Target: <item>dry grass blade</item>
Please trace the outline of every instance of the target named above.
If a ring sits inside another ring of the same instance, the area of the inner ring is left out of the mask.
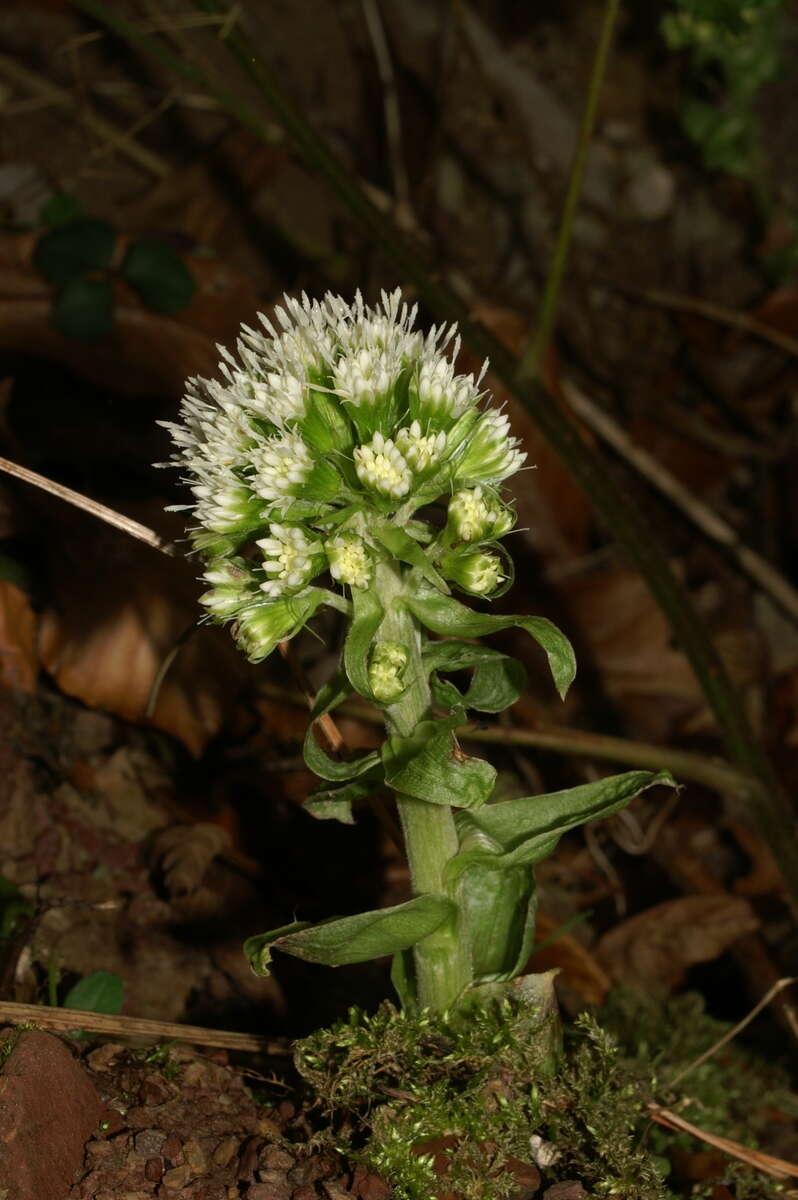
[[[31,484],[81,509],[138,540],[167,555],[176,556],[179,552],[172,544],[167,542],[151,529],[86,496],[5,458],[0,456],[0,470],[14,477]]]
[[[0,1002],[0,1024],[29,1024],[58,1031],[83,1030],[89,1032],[115,1036],[152,1038],[159,1041],[179,1041],[194,1045],[282,1056],[291,1054],[288,1039],[271,1039],[262,1036],[124,1016],[114,1016],[83,1011],[7,1002]]]
[[[669,1110],[651,1104],[647,1106],[651,1119],[667,1128],[679,1132],[684,1132],[765,1173],[782,1180],[798,1177],[798,1166],[776,1157],[751,1149],[731,1140],[701,1129]]]
[[[734,559],[741,570],[775,601],[792,620],[798,623],[798,593],[776,569],[758,554],[742,543],[734,529],[698,498],[647,451],[634,443],[617,422],[581,391],[573,382],[566,379],[562,382],[563,393],[569,405],[589,427],[609,444],[650,484],[656,488],[710,539],[723,547]]]

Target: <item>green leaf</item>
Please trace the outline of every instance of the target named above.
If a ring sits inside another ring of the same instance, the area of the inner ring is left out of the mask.
[[[31,575],[27,567],[12,556],[0,551],[0,581],[9,582],[23,590],[29,590],[31,586]]]
[[[572,646],[566,637],[547,619],[538,617],[497,615],[475,612],[451,597],[443,596],[413,572],[412,585],[406,590],[405,603],[416,618],[430,631],[441,635],[462,638],[476,638],[514,627],[522,628],[536,641],[546,653],[554,681],[560,695],[563,699],[576,673],[575,657]]]
[[[323,455],[332,454],[340,455],[350,451],[354,443],[354,431],[339,399],[335,396],[312,388],[308,393],[305,418],[299,422],[299,428],[305,441],[318,453]]]
[[[69,1009],[113,1015],[119,1014],[122,1007],[124,991],[123,981],[117,974],[104,970],[98,970],[83,978],[71,988],[64,1000],[62,1006]]]
[[[369,752],[350,762],[342,762],[332,759],[319,745],[314,734],[315,724],[319,718],[336,707],[350,695],[350,686],[343,673],[339,672],[320,690],[311,714],[311,722],[305,737],[303,752],[307,767],[321,778],[333,782],[348,781],[365,774],[380,763],[380,751]]]
[[[533,942],[537,907],[537,892],[533,871],[525,865],[508,869],[495,866],[486,860],[473,864],[461,874],[454,894],[462,913],[462,922],[470,943],[474,984],[510,980],[522,970],[530,954]]]
[[[482,806],[492,793],[496,777],[496,770],[485,760],[464,756],[454,742],[453,731],[463,720],[463,711],[459,710],[445,721],[431,719],[421,721],[409,737],[394,736],[387,739],[382,750],[386,783],[397,792],[432,803],[468,808]]]
[[[80,219],[71,221],[45,234],[38,240],[33,256],[34,267],[51,283],[57,286],[66,284],[89,271],[107,269],[111,263],[116,236],[114,228],[106,221],[91,219]]]
[[[354,690],[360,695],[376,704],[380,703],[373,695],[368,674],[368,663],[373,642],[384,617],[384,610],[376,589],[376,581],[372,580],[368,588],[352,588],[353,617],[346,638],[344,648],[344,664],[347,676]]]
[[[126,254],[121,268],[123,277],[147,307],[159,313],[169,315],[187,306],[195,296],[196,282],[180,255],[166,242],[151,238],[144,238],[133,242]]]
[[[462,850],[446,865],[447,880],[453,882],[470,863],[491,860],[498,867],[511,867],[522,864],[533,864],[550,854],[563,834],[581,824],[608,816],[617,811],[648,787],[660,784],[672,787],[678,786],[669,772],[631,771],[555,793],[510,800],[488,806],[477,813],[458,813],[455,817]],[[489,840],[471,848],[474,835],[481,835]]]
[[[334,819],[346,824],[354,824],[352,804],[372,794],[383,782],[382,768],[367,773],[362,777],[351,780],[338,787],[328,787],[322,786],[313,790],[303,803],[304,810],[317,819]]]
[[[477,643],[451,640],[439,642],[428,642],[423,651],[423,661],[427,669],[448,672],[475,666],[472,683],[461,702],[463,706],[485,712],[495,713],[503,711],[517,700],[524,689],[526,676],[523,665],[511,657]]]
[[[31,916],[34,911],[33,905],[25,898],[16,885],[0,874],[0,940],[8,938],[13,934],[18,922],[23,918]]]
[[[371,521],[368,528],[369,535],[377,541],[396,559],[409,565],[416,567],[423,577],[437,589],[448,595],[450,591],[447,583],[435,568],[423,548],[399,526],[386,520]]]
[[[74,221],[84,216],[82,205],[76,196],[63,192],[56,192],[45,201],[39,212],[39,222],[43,225],[54,227],[64,225]]]
[[[444,895],[421,895],[399,906],[334,919],[315,925],[305,922],[297,922],[248,939],[243,946],[255,974],[268,975],[273,948],[305,960],[330,966],[337,966],[370,960],[407,949],[431,934],[447,921],[456,919],[456,905]]]
[[[106,336],[112,328],[114,299],[112,286],[108,281],[85,278],[73,278],[62,287],[57,296],[53,307],[52,314],[54,325],[66,336],[80,341],[91,342]]]

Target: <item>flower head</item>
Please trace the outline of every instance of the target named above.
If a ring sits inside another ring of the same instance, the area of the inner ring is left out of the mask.
[[[374,586],[377,563],[394,552],[392,546],[406,544],[408,536],[419,554],[428,554],[435,571],[456,543],[473,543],[474,553],[449,566],[458,585],[487,596],[501,578],[501,566],[475,544],[500,537],[512,526],[513,516],[497,496],[502,483],[525,459],[510,431],[507,418],[486,404],[481,376],[457,373],[459,345],[454,326],[434,328],[424,334],[415,328],[416,310],[403,302],[398,290],[373,307],[359,293],[351,304],[329,293],[320,300],[288,298],[258,328],[243,327],[234,353],[224,349],[217,380],[191,379],[178,421],[168,426],[174,443],[173,463],[180,467],[191,489],[195,548],[211,560],[204,579],[210,585],[202,600],[213,619],[232,622],[240,644],[251,657],[261,658],[281,638],[293,635],[320,602],[346,603],[333,592],[310,585],[326,570],[333,584],[356,592]],[[414,515],[441,497],[451,496],[445,532]],[[406,543],[386,535],[390,523],[399,523]],[[373,662],[378,677],[390,667],[381,657]]]
[[[398,643],[389,641],[378,641],[374,646],[370,656],[368,673],[369,681],[374,697],[379,701],[389,702],[397,698],[403,688],[402,676],[408,661],[408,653],[405,647]]]
[[[441,569],[445,577],[453,582],[462,590],[475,596],[488,597],[495,594],[505,579],[502,560],[495,552],[477,550],[465,553],[451,553],[444,556],[441,562]]]

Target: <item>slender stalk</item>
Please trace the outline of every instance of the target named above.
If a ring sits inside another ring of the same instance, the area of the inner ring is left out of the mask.
[[[383,563],[378,566],[378,589],[386,612],[379,632],[382,639],[401,643],[410,653],[404,676],[411,684],[398,700],[386,709],[387,732],[409,737],[419,721],[430,714],[430,695],[427,677],[422,665],[420,632],[416,621],[401,604],[402,577],[400,568],[391,563]],[[397,803],[407,854],[414,894],[445,894],[444,872],[447,861],[457,853],[458,841],[452,812],[448,805],[441,805],[398,794]],[[443,927],[414,946],[417,993],[420,1006],[445,1012],[472,980],[466,941],[458,927]]]
[[[254,53],[252,41],[235,29],[226,40],[232,54],[249,75],[311,169],[325,180],[362,230],[370,235],[416,289],[420,298],[441,322],[458,322],[464,342],[476,356],[490,358],[493,374],[528,410],[546,438],[588,496],[601,519],[629,555],[671,625],[677,643],[689,659],[717,722],[731,759],[743,770],[757,777],[749,802],[751,814],[778,862],[794,905],[798,907],[798,844],[793,813],[769,761],[750,728],[742,702],[688,594],[676,578],[636,499],[618,487],[603,456],[585,442],[567,415],[535,378],[518,379],[518,361],[488,329],[471,321],[465,305],[436,275],[427,259],[401,235],[391,220],[377,209],[354,178],[284,92],[267,63]],[[225,109],[267,142],[271,128],[259,112],[214,78],[169,52],[161,41],[133,27],[102,0],[73,0],[73,4],[137,47],[215,96]],[[203,9],[214,8],[212,0],[202,0]]]
[[[610,47],[620,8],[620,0],[607,0],[593,65],[580,128],[571,169],[555,247],[549,266],[534,335],[522,357],[518,370],[519,377],[538,377],[556,318],[562,281],[567,263],[575,218],[581,196],[584,172]]]

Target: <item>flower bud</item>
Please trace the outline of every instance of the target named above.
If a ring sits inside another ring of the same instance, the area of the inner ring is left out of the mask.
[[[305,593],[250,605],[240,613],[233,629],[238,644],[252,662],[261,662],[275,649],[279,642],[294,636],[316,609],[318,601],[310,596],[316,589],[308,589]]]
[[[201,602],[217,620],[226,621],[236,616],[242,608],[252,601],[254,594],[254,580],[248,568],[242,563],[224,559],[211,561],[202,578],[213,586],[200,597]]]
[[[519,450],[520,440],[509,435],[509,419],[497,410],[491,409],[482,414],[466,442],[464,451],[455,465],[454,478],[476,483],[498,483],[519,469],[527,455]]]
[[[330,573],[337,581],[350,587],[367,588],[373,575],[373,565],[363,540],[354,534],[344,533],[329,539],[324,546],[328,558]]]
[[[408,493],[412,484],[412,475],[407,462],[393,441],[376,432],[370,444],[355,448],[354,455],[356,473],[363,486],[387,498],[399,499]]]
[[[311,541],[300,527],[273,523],[270,528],[270,536],[256,541],[256,545],[264,552],[263,569],[268,578],[259,586],[267,596],[275,597],[301,589],[325,567],[320,541]]]
[[[416,420],[407,428],[400,429],[395,437],[396,446],[415,475],[419,476],[428,472],[438,465],[446,449],[447,440],[444,432],[423,435],[420,423]]]
[[[465,489],[455,493],[449,503],[448,512],[448,531],[453,540],[475,542],[498,538],[510,531],[515,523],[515,514],[478,486],[472,489]]]
[[[505,578],[502,561],[498,554],[490,552],[476,550],[464,553],[449,553],[443,556],[439,565],[443,575],[465,592],[478,596],[489,596],[495,593]]]
[[[407,650],[400,643],[384,641],[374,644],[369,664],[369,681],[374,697],[381,702],[389,702],[397,698],[403,689],[402,676],[408,660]]]

